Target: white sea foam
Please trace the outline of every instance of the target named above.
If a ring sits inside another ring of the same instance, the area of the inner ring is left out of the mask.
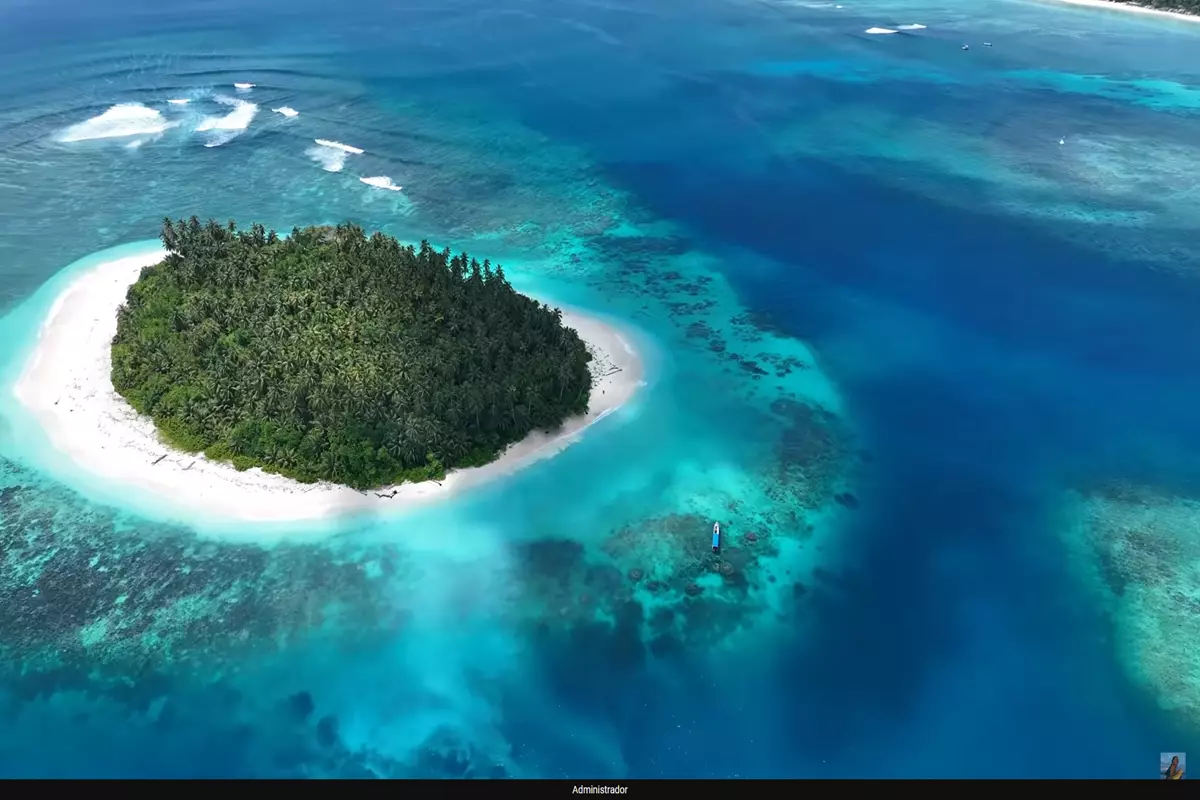
[[[323,167],[327,172],[339,172],[343,169],[349,154],[343,151],[321,146],[315,146],[307,149],[304,153]]]
[[[278,108],[272,109],[273,112],[281,114],[286,117],[291,118],[299,115],[298,111],[288,106],[282,106]]]
[[[390,177],[386,176],[375,176],[373,177],[360,177],[360,181],[368,185],[379,188],[395,191],[401,191],[402,187],[394,183]]]
[[[912,24],[898,25],[898,30],[908,31],[909,30],[921,30],[926,29],[927,26],[917,23]]]
[[[243,82],[235,83],[233,85],[237,90],[242,91],[246,91],[253,88],[257,85],[253,83]]]
[[[247,128],[257,113],[259,107],[255,104],[247,101],[221,96],[213,98],[217,103],[233,108],[230,112],[222,116],[213,116],[207,117],[199,123],[196,130],[200,132],[212,130],[243,130]]]
[[[69,127],[62,131],[57,138],[62,142],[75,142],[98,139],[153,135],[160,134],[177,123],[165,120],[159,111],[147,107],[139,103],[123,103],[111,107],[100,115]]]
[[[349,155],[364,153],[362,149],[331,140],[321,139],[315,139],[316,146],[305,151],[307,155],[322,166],[326,171],[337,172],[342,170]]]
[[[211,132],[206,147],[214,147],[224,144],[236,137],[250,125],[258,111],[258,105],[246,101],[217,95],[213,101],[233,108],[230,112],[222,116],[210,116],[203,119],[194,129],[198,132]]]
[[[873,35],[894,34],[898,32],[898,31],[892,29],[877,27],[873,27],[866,30],[865,33]]]
[[[168,103],[174,105],[185,105],[190,102],[190,98],[180,98],[176,99],[171,99],[167,100]]]

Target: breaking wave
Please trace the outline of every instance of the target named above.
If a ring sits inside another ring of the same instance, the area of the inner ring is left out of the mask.
[[[877,27],[871,27],[864,32],[867,34],[875,35],[894,34],[898,32],[898,31],[892,29]]]
[[[281,114],[286,117],[290,118],[298,116],[299,112],[296,110],[288,106],[281,106],[281,107],[272,109],[273,112]]]
[[[195,127],[196,132],[210,132],[205,147],[215,147],[226,143],[236,137],[250,125],[258,111],[258,106],[250,102],[218,95],[213,101],[233,108],[230,112],[222,116],[208,116]]]
[[[340,150],[350,154],[360,154],[365,153],[363,149],[348,145],[334,140],[318,139],[314,139],[315,143],[321,146]]]
[[[342,170],[349,155],[356,155],[364,153],[362,149],[331,140],[321,139],[314,139],[315,146],[305,151],[307,155],[322,166],[326,171],[337,172]]]
[[[926,29],[927,26],[917,23],[912,24],[898,25],[898,30],[908,31],[913,30],[921,30]]]
[[[75,142],[98,139],[131,137],[136,136],[151,136],[160,134],[177,123],[166,120],[159,111],[145,106],[139,103],[123,103],[111,107],[100,115],[64,129],[57,137],[60,142]]]
[[[375,176],[373,177],[360,177],[361,182],[368,185],[379,188],[394,191],[402,191],[402,186],[395,184],[389,176]]]

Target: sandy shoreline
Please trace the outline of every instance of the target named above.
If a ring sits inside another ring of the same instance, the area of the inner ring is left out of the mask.
[[[1055,2],[1087,7],[1108,9],[1162,17],[1191,22],[1200,22],[1200,16],[1180,12],[1159,9],[1108,0],[1052,0]]]
[[[592,353],[593,388],[588,414],[570,419],[552,434],[535,433],[510,447],[500,459],[486,466],[451,472],[443,481],[409,484],[364,493],[328,483],[304,484],[256,469],[244,471],[195,455],[169,450],[159,440],[152,422],[134,411],[115,391],[111,382],[111,341],[116,331],[116,313],[143,267],[161,261],[163,250],[102,263],[77,276],[58,296],[42,326],[37,343],[13,389],[16,398],[37,418],[54,446],[91,473],[155,493],[160,499],[207,517],[252,521],[303,521],[352,512],[399,510],[421,503],[447,498],[460,490],[508,474],[558,452],[579,438],[583,430],[627,401],[641,384],[642,362],[628,341],[614,328],[597,319],[563,308],[563,323],[576,329]],[[395,487],[395,497],[380,498],[375,493],[390,494]]]

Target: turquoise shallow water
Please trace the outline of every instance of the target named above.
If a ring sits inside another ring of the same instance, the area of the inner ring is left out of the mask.
[[[361,5],[332,14],[315,4],[192,2],[166,10],[130,2],[99,12],[69,2],[7,9],[0,44],[0,251],[1,383],[11,386],[50,302],[73,271],[144,246],[164,215],[259,221],[281,228],[349,219],[407,240],[426,238],[502,262],[515,286],[629,325],[647,362],[647,387],[563,454],[441,506],[299,526],[220,525],[170,514],[170,498],[136,498],[63,464],[4,389],[0,459],[0,775],[597,776],[1153,776],[1158,752],[1197,744],[1195,720],[1135,674],[1110,613],[1075,572],[1061,512],[1063,491],[1106,478],[1185,486],[1197,470],[1195,272],[1198,27],[1041,4],[1000,1],[959,4],[628,3]],[[96,118],[117,103],[142,103],[141,135],[96,139]],[[732,546],[716,561],[707,550],[712,518],[723,520]],[[926,23],[919,33],[872,38],[867,26]],[[354,145],[339,173],[317,137]],[[405,191],[376,190],[357,177],[390,175]],[[235,126],[236,99],[259,106],[246,128]]]

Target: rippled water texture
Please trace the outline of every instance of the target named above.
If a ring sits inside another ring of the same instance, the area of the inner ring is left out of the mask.
[[[1196,649],[1200,336],[1197,165],[1200,154],[1200,26],[1021,0],[951,2],[476,2],[328,4],[194,0],[170,4],[5,3],[0,9],[0,374],[0,775],[404,776],[1155,776],[1159,751],[1200,751],[1200,657]],[[78,473],[47,450],[9,390],[57,290],[78,271],[154,237],[161,217],[194,215],[290,227],[349,219],[407,240],[426,238],[502,262],[515,285],[631,325],[648,364],[645,390],[561,455],[439,507],[304,527],[216,526],[124,502],[119,489]],[[730,547],[714,559],[707,536],[713,518],[724,521]],[[927,26],[881,37],[865,29]]]

